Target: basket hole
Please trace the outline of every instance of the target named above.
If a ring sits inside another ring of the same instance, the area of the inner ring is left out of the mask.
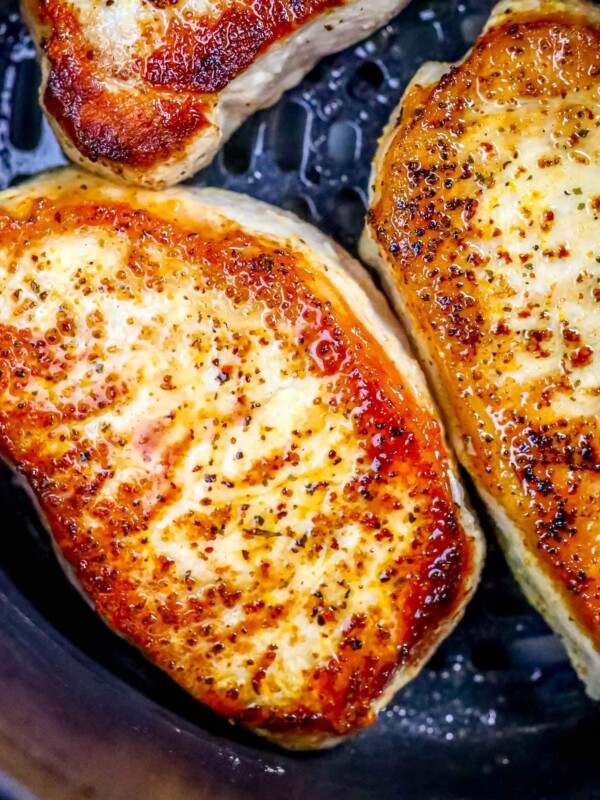
[[[481,671],[504,670],[509,666],[509,661],[508,654],[503,644],[495,640],[482,640],[474,644],[471,653],[471,661],[473,665],[477,670]]]
[[[308,116],[305,109],[297,103],[289,102],[282,106],[278,115],[275,133],[275,161],[281,170],[287,172],[297,171],[302,164],[306,126]]]
[[[243,174],[247,172],[250,167],[255,138],[255,127],[251,119],[235,132],[224,146],[223,151],[223,163],[226,170],[232,174]]]
[[[381,85],[384,79],[384,74],[380,66],[374,62],[368,61],[370,62],[364,62],[358,69],[355,76],[361,81],[368,83],[371,86],[376,89]]]
[[[313,221],[313,213],[311,208],[306,199],[300,196],[292,196],[284,199],[282,203],[283,208],[295,214],[304,221],[311,222]]]
[[[35,60],[23,60],[16,65],[16,73],[12,99],[12,106],[9,129],[10,140],[15,148],[26,151],[31,151],[38,145],[41,137],[42,115],[38,100],[37,91],[40,79],[39,69]]]
[[[357,70],[350,82],[348,87],[350,95],[358,100],[365,100],[371,97],[373,93],[381,86],[384,80],[384,75],[383,71],[379,65],[372,61],[366,61]]]
[[[347,121],[342,121],[331,125],[328,136],[328,154],[337,164],[344,165],[350,165],[355,161],[358,155],[358,131],[352,123]]]

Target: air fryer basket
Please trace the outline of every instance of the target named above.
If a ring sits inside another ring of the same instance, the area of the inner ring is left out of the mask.
[[[277,750],[215,717],[104,627],[63,576],[30,503],[7,468],[0,468],[0,766],[44,800],[86,798],[102,800],[279,800],[283,798],[405,800],[579,799],[600,797],[597,753],[600,745],[600,709],[586,698],[560,643],[524,599],[492,541],[482,584],[461,625],[414,682],[401,691],[374,727],[338,749],[322,754],[294,755]],[[407,81],[424,60],[453,60],[462,55],[478,33],[492,6],[490,0],[416,0],[403,14],[367,41],[323,62],[273,109],[255,115],[226,145],[214,164],[191,181],[245,192],[294,211],[312,221],[355,253],[363,220],[370,163],[379,134]],[[13,3],[0,0],[0,187],[14,185],[27,176],[65,161],[37,105],[38,72],[32,46]],[[0,799],[7,792],[0,780]]]

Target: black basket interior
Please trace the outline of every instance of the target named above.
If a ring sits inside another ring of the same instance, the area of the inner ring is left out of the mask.
[[[139,654],[108,631],[65,580],[27,498],[16,488],[6,467],[0,471],[0,530],[6,545],[0,548],[0,589],[13,605],[17,597],[37,625],[46,625],[120,681],[152,699],[182,721],[225,737],[233,747],[253,748],[271,768],[261,790],[265,797],[296,797],[302,771],[314,775],[312,796],[359,798],[502,798],[599,797],[600,781],[594,770],[600,734],[600,713],[587,697],[569,664],[562,645],[524,599],[491,538],[483,582],[462,623],[415,681],[399,694],[373,729],[360,735],[353,744],[315,759],[276,752],[245,734],[234,731],[190,699]],[[377,138],[408,80],[424,60],[455,60],[472,43],[493,5],[489,0],[417,0],[395,20],[368,40],[319,64],[299,87],[289,92],[275,108],[256,114],[227,143],[214,163],[190,182],[196,185],[215,185],[243,192],[292,210],[317,225],[354,253],[363,222],[368,176]],[[0,188],[14,185],[27,176],[65,161],[61,152],[36,102],[39,74],[30,40],[13,5],[0,3]],[[415,768],[427,775],[406,777]]]

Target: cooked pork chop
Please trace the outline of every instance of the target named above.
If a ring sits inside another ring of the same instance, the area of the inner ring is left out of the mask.
[[[592,696],[600,698],[600,113],[600,8],[580,2],[545,0],[512,0],[497,7],[486,29],[464,61],[457,65],[428,65],[415,77],[383,138],[374,168],[371,208],[361,250],[366,260],[378,265],[419,350],[449,423],[455,448],[489,506],[515,572],[528,595],[565,642],[571,658]]]
[[[109,184],[67,169],[0,194],[0,449],[30,486],[63,559],[101,616],[204,704],[284,745],[301,748],[327,746],[373,722],[377,712],[418,669],[459,617],[478,577],[482,545],[419,368],[406,350],[390,312],[357,263],[317,231],[289,215],[244,197],[213,190],[174,190],[161,195]]]
[[[297,84],[321,57],[359,41],[400,11],[409,0],[258,0],[23,0],[23,10],[41,55],[43,77],[41,91],[42,104],[64,150],[73,161],[92,170],[153,188],[179,182],[210,162],[223,141],[255,110],[274,104],[285,90]]]

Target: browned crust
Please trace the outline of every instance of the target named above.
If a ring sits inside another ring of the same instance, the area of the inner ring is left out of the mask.
[[[101,436],[91,441],[73,436],[69,453],[56,457],[51,443],[62,428],[75,431],[108,407],[126,410],[131,388],[125,376],[110,375],[83,400],[49,410],[26,391],[30,378],[50,385],[74,367],[71,345],[78,337],[77,327],[66,309],[53,329],[43,332],[15,328],[7,318],[0,327],[0,450],[19,468],[33,488],[56,541],[101,615],[194,695],[220,713],[282,741],[317,743],[351,733],[375,721],[374,707],[399,669],[409,669],[427,654],[441,631],[462,607],[478,565],[473,541],[460,524],[449,473],[450,467],[438,423],[419,403],[371,334],[361,326],[324,276],[311,275],[299,256],[230,226],[222,230],[200,225],[189,227],[118,201],[95,202],[81,186],[54,200],[33,200],[17,217],[5,209],[0,216],[0,243],[14,258],[46,236],[98,228],[120,233],[130,241],[129,286],[117,275],[101,291],[163,291],[174,278],[144,256],[145,243],[159,244],[189,263],[191,286],[218,285],[242,307],[251,300],[263,302],[275,322],[279,313],[298,322],[298,345],[307,353],[307,370],[332,375],[344,367],[338,402],[347,403],[367,452],[364,470],[355,475],[344,490],[344,507],[376,547],[389,547],[389,566],[379,579],[395,603],[396,618],[380,619],[375,612],[354,616],[334,658],[305,674],[302,699],[294,698],[287,709],[273,706],[263,682],[276,652],[265,653],[264,663],[257,663],[248,684],[225,686],[219,680],[219,665],[260,629],[279,625],[286,615],[286,606],[272,608],[262,600],[281,581],[283,565],[263,573],[257,592],[249,597],[227,580],[190,596],[188,585],[165,558],[157,560],[151,584],[138,584],[134,567],[141,554],[156,558],[146,546],[148,531],[163,507],[179,497],[180,489],[173,481],[173,470],[185,457],[190,441],[179,442],[164,458],[162,472],[122,483],[110,502],[99,493],[104,481],[112,478],[111,453],[125,441]],[[414,521],[411,557],[397,555],[392,535],[381,522],[382,516],[396,508],[395,486],[409,486],[419,512]],[[311,541],[304,543],[300,532],[291,532],[290,569],[294,566],[294,553],[309,547],[336,547],[335,519],[322,515]],[[195,534],[209,546],[218,546],[216,533],[226,509],[213,508],[202,514]],[[328,627],[340,611],[318,596],[305,598],[311,609],[307,623]],[[227,639],[215,638],[210,622],[232,607],[240,608],[240,623]],[[260,458],[245,479],[258,484],[273,477],[282,464]],[[99,327],[94,356],[102,360],[103,338]],[[152,449],[157,432],[149,429],[142,446]],[[91,290],[83,275],[73,294]],[[81,523],[90,513],[98,525],[92,531]],[[268,563],[269,539],[264,539],[264,561]],[[248,530],[249,541],[264,531]],[[185,639],[185,656],[177,643]]]
[[[46,109],[80,153],[92,161],[103,160],[118,166],[144,170],[177,156],[210,122],[211,111],[220,92],[255,61],[267,48],[286,37],[316,15],[344,4],[342,0],[261,0],[252,4],[238,3],[217,17],[174,17],[168,24],[164,37],[154,49],[125,64],[115,64],[108,54],[98,52],[88,37],[71,5],[63,0],[28,0],[27,7],[30,15],[43,32],[42,49],[48,61],[48,76],[43,102]],[[159,10],[178,3],[153,1]]]
[[[375,200],[368,217],[368,228],[390,270],[390,278],[402,299],[417,341],[435,376],[440,399],[461,435],[460,456],[490,500],[505,510],[511,525],[522,532],[528,547],[560,593],[572,619],[600,647],[600,581],[596,553],[598,520],[600,516],[600,434],[598,414],[557,419],[551,413],[553,397],[571,395],[578,369],[598,357],[565,326],[565,344],[570,353],[569,370],[531,391],[525,403],[519,386],[501,388],[493,377],[511,359],[514,342],[509,326],[490,323],[485,303],[486,288],[479,283],[473,266],[481,267],[477,252],[466,242],[501,234],[481,224],[476,214],[486,181],[503,169],[487,151],[484,162],[476,151],[458,157],[483,96],[501,106],[517,99],[542,102],[563,97],[573,90],[584,96],[600,85],[600,29],[580,2],[571,12],[565,4],[548,4],[545,12],[513,13],[487,31],[461,65],[453,66],[435,86],[414,86],[405,98],[404,109],[378,166]],[[577,146],[580,129],[599,124],[596,109],[574,109],[568,120],[567,148]],[[512,121],[517,149],[519,132],[526,137],[527,119],[516,112]],[[546,333],[541,325],[529,342],[542,358]],[[560,263],[563,252],[544,252],[549,264]]]

